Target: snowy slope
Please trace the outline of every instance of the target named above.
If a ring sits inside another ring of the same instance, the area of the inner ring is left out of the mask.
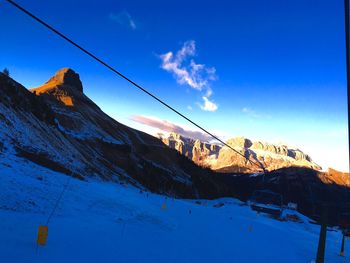
[[[60,71],[44,85],[30,92],[23,86],[4,74],[0,73],[0,154],[7,149],[13,148],[18,156],[24,157],[38,164],[66,174],[72,174],[76,177],[87,180],[92,177],[102,178],[107,181],[117,181],[121,179],[135,185],[141,185],[157,193],[171,192],[186,198],[194,197],[199,192],[204,193],[208,198],[208,191],[202,190],[195,184],[195,180],[203,182],[202,177],[212,175],[211,171],[206,171],[199,167],[177,152],[164,145],[159,139],[128,127],[116,121],[107,115],[91,100],[83,92],[83,88],[78,74],[72,70],[65,68]]]
[[[256,213],[236,199],[198,200],[201,204],[196,204],[196,200],[170,199],[159,195],[143,192],[133,187],[90,179],[84,182],[50,170],[10,154],[0,156],[0,262],[294,262],[311,262],[315,259],[319,230],[319,226],[308,223],[281,222]],[[328,231],[327,236],[326,262],[350,262],[350,241],[346,245],[346,257],[338,256],[341,238],[340,231]],[[49,234],[47,246],[36,249],[36,234],[38,225],[44,224],[63,187],[69,180],[69,185],[49,225]],[[222,201],[225,205],[219,208],[212,206]],[[166,202],[166,210],[161,208]]]

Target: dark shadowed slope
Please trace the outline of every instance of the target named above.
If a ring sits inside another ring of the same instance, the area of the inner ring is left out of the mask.
[[[3,74],[0,75],[0,98],[1,144],[4,151],[14,151],[19,155],[40,164],[81,178],[96,177],[113,181],[127,181],[139,186],[148,188],[153,191],[173,193],[179,196],[194,197],[198,192],[193,183],[193,177],[200,177],[204,174],[212,172],[199,168],[192,162],[166,146],[158,139],[139,131],[130,128],[119,123],[107,115],[83,93],[83,87],[78,75],[72,69],[62,69],[44,85],[29,92],[21,85]]]

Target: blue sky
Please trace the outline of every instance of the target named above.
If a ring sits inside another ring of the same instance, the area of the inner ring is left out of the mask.
[[[303,150],[325,169],[329,166],[348,171],[347,117],[343,6],[343,0],[227,1],[77,1],[25,1],[17,0],[25,7],[58,29],[197,122],[225,139],[234,136],[245,136],[254,140],[285,143]],[[62,67],[71,67],[80,74],[86,94],[92,99],[107,113],[119,121],[133,127],[153,133],[165,124],[172,127],[178,126],[189,132],[195,128],[95,62],[88,57],[18,11],[3,0],[0,4],[0,21],[2,25],[0,68],[9,67],[12,77],[29,88],[40,85]]]

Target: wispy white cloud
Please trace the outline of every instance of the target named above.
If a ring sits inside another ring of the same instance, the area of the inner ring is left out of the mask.
[[[160,56],[162,63],[161,67],[165,70],[173,74],[173,75],[179,84],[186,84],[195,89],[201,90],[208,85],[208,81],[216,78],[215,72],[215,68],[208,68],[203,64],[198,64],[191,58],[188,62],[188,58],[196,55],[196,50],[195,41],[191,40],[184,43],[183,47],[175,54],[171,51]]]
[[[202,98],[204,102],[204,104],[200,104],[200,108],[205,111],[210,111],[212,112],[217,110],[218,108],[217,104],[216,104],[212,101],[210,101],[208,97],[204,96]]]
[[[175,54],[171,51],[164,54],[160,55],[162,61],[161,68],[173,74],[173,75],[177,82],[181,85],[187,85],[192,88],[201,91],[205,92],[205,96],[203,96],[204,104],[199,104],[200,108],[204,110],[216,111],[218,107],[214,102],[209,100],[209,98],[213,93],[211,88],[209,85],[210,81],[213,81],[217,79],[216,73],[216,69],[213,67],[208,67],[204,64],[199,64],[192,58],[196,56],[196,46],[195,41],[191,40],[185,42],[180,50],[178,50]]]
[[[120,25],[125,26],[133,30],[136,30],[137,27],[135,22],[134,20],[128,12],[124,10],[118,13],[110,13],[109,15],[109,19],[119,24]]]
[[[270,119],[271,117],[270,115],[256,112],[256,111],[251,108],[247,107],[243,107],[241,111],[248,116],[254,118],[261,118]]]
[[[129,117],[129,119],[142,124],[153,127],[165,132],[174,132],[186,137],[194,139],[198,139],[202,141],[209,141],[211,140],[211,136],[201,131],[189,129],[181,125],[176,124],[166,120],[162,120],[158,118],[149,116],[139,115],[134,115]]]

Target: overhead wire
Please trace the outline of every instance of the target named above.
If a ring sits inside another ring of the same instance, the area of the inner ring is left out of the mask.
[[[56,210],[58,206],[61,201],[61,200],[69,185],[72,177],[73,177],[73,174],[69,175],[71,176],[68,176],[66,183],[63,188],[52,209],[47,219],[46,224],[47,225],[48,225]]]

